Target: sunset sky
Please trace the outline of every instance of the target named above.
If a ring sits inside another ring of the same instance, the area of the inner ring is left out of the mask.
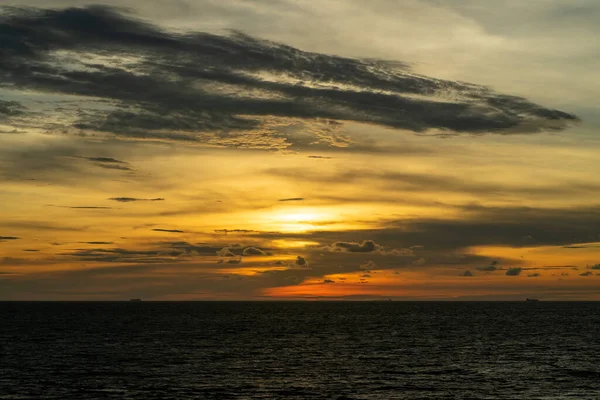
[[[439,0],[0,0],[0,300],[234,300],[322,299],[469,300],[600,300],[600,18],[600,3],[596,0],[517,1]]]

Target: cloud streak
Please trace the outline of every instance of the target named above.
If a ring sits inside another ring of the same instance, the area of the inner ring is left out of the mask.
[[[77,209],[113,209],[112,207],[100,206],[58,206],[62,208]]]
[[[110,157],[82,157],[89,161],[94,162],[96,166],[106,169],[126,171],[132,171],[133,169],[129,167],[127,162],[123,161]]]
[[[163,198],[143,198],[123,197],[112,197],[114,198],[109,198],[109,200],[126,203],[130,202],[151,201],[149,202],[162,201],[166,200]]]

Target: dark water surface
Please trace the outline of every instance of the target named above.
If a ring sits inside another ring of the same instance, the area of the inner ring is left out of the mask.
[[[143,303],[0,303],[0,399],[431,399],[600,399],[600,303],[519,303],[289,302],[223,302]]]

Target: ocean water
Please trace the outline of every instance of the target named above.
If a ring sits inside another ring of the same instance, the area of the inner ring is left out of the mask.
[[[279,302],[82,303],[0,303],[0,399],[405,399],[600,399],[600,303],[450,302]]]

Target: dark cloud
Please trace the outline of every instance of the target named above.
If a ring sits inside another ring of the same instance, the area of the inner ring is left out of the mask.
[[[294,266],[302,268],[307,268],[309,267],[309,263],[308,262],[305,258],[301,256],[297,256],[297,257],[294,263]]]
[[[81,242],[79,243],[94,245],[107,245],[114,244],[113,242],[99,241],[91,241],[87,242]]]
[[[339,242],[333,243],[330,247],[332,251],[340,251],[360,253],[366,253],[373,252],[379,249],[381,247],[372,240],[365,240],[361,243],[351,242]]]
[[[9,236],[0,236],[0,242],[2,242],[12,240],[16,240],[20,239],[19,237]]]
[[[166,229],[154,228],[156,229],[152,229],[152,231],[162,232],[175,233],[184,233],[184,231],[175,229]]]
[[[95,165],[105,169],[117,170],[126,171],[132,171],[132,168],[128,166],[128,163],[111,157],[82,157],[87,160],[95,163]]]
[[[126,162],[122,161],[109,157],[86,157],[87,160],[102,163],[107,163],[114,164],[112,163],[121,164],[129,164]]]
[[[20,116],[24,114],[26,109],[23,105],[18,102],[14,101],[8,101],[0,100],[0,121],[5,121],[10,119],[10,117],[16,116]]]
[[[303,198],[295,197],[297,198],[285,198],[277,200],[280,202],[300,201],[302,201],[305,199]]]
[[[147,201],[152,201],[150,202],[159,201],[163,201],[166,199],[162,198],[147,198],[149,199],[143,198],[122,197],[116,197],[112,198],[109,198],[109,200],[120,202],[126,202]]]
[[[376,243],[372,240],[365,240],[360,243],[356,242],[336,242],[325,248],[330,251],[335,252],[365,253],[377,253],[382,255],[405,256],[414,257],[414,251],[410,249],[394,249],[386,250],[386,248]]]
[[[539,273],[534,273],[532,274],[528,274],[528,277],[538,277],[542,275]]]
[[[594,274],[590,271],[585,272],[578,275],[582,276],[591,276]]]
[[[335,283],[335,281],[330,279],[324,279],[322,283],[327,284],[331,284]]]
[[[594,265],[589,268],[595,270],[600,270],[600,264],[596,264],[598,265]]]
[[[309,155],[308,158],[317,159],[330,159],[333,157],[325,156]]]
[[[462,276],[469,277],[474,276],[474,275],[470,270],[466,270],[462,275]]]
[[[524,133],[563,129],[577,119],[574,115],[540,106],[522,98],[497,93],[486,87],[461,82],[445,81],[411,73],[406,64],[368,59],[354,59],[302,51],[285,45],[254,38],[238,32],[223,36],[200,32],[175,33],[166,31],[112,8],[92,6],[57,10],[5,7],[0,17],[2,44],[0,51],[0,81],[5,87],[47,93],[82,96],[93,105],[79,108],[77,122],[51,125],[39,117],[37,124],[46,128],[107,132],[114,135],[144,140],[172,140],[226,145],[238,147],[289,147],[289,140],[271,127],[269,118],[291,118],[309,123],[314,121],[352,121],[422,132],[432,129],[448,132],[489,133]],[[318,140],[336,147],[338,142],[347,145],[347,139],[332,131],[316,135]],[[16,104],[1,102],[0,118],[7,118],[20,110]]]
[[[514,268],[510,268],[507,270],[505,275],[510,276],[516,276],[520,275],[523,269],[519,267],[512,267]]]
[[[247,247],[243,250],[242,255],[245,256],[262,256],[267,254],[262,250],[258,248],[254,247]]]

